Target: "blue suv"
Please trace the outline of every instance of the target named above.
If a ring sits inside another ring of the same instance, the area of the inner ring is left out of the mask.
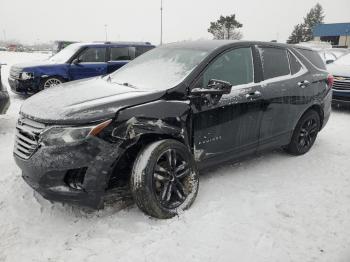
[[[42,90],[65,82],[108,74],[120,68],[131,60],[155,47],[147,42],[106,42],[104,43],[75,43],[68,46],[61,51],[45,61],[26,64],[18,64],[11,67],[9,78],[9,83],[12,91],[18,94],[30,95],[38,92]]]

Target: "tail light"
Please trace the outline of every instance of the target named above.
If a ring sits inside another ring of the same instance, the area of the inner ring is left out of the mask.
[[[329,74],[327,78],[327,84],[329,88],[332,88],[334,83],[334,76],[330,74]]]

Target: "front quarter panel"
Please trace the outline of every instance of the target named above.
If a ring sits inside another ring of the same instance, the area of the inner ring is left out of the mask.
[[[117,140],[124,140],[122,146],[125,149],[137,143],[139,139],[146,135],[158,135],[161,137],[170,137],[180,141],[189,147],[190,143],[190,136],[188,131],[190,128],[190,122],[189,118],[190,108],[189,101],[174,101],[161,100],[152,102],[125,109],[119,112],[117,117],[117,121],[115,122],[111,131],[111,138]]]

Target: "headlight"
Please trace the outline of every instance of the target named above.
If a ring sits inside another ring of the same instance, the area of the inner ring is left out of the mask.
[[[87,138],[89,135],[94,136],[98,135],[102,130],[110,124],[112,120],[108,120],[100,124],[92,126],[80,127],[52,127],[48,129],[42,133],[40,138],[40,142],[46,146],[59,145],[64,145],[72,143],[80,142]]]
[[[26,72],[22,72],[20,76],[21,79],[23,80],[27,80],[33,78],[34,74],[32,73]]]

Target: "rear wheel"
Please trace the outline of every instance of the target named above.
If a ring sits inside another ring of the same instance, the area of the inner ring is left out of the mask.
[[[195,199],[198,191],[198,173],[195,167],[195,163],[192,155],[188,150],[185,145],[175,140],[168,139],[155,142],[148,145],[138,154],[133,167],[131,178],[131,190],[135,201],[137,205],[142,211],[151,216],[158,218],[170,218],[176,215],[183,210],[189,208]]]
[[[300,155],[304,154],[310,150],[314,143],[316,139],[318,133],[320,129],[320,117],[317,112],[313,110],[308,110],[299,121],[294,131],[291,142],[285,149],[289,153],[295,155]]]

